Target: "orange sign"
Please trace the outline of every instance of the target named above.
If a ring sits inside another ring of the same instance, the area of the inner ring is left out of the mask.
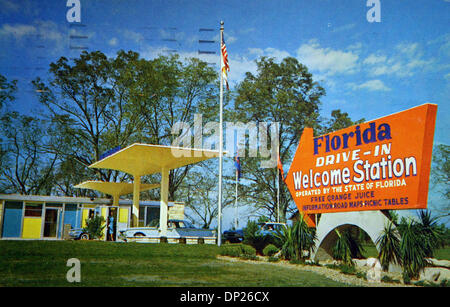
[[[306,219],[312,222],[310,214],[319,213],[392,209],[421,209],[427,207],[427,200],[433,141],[437,105],[425,104],[414,108],[365,123],[353,126],[328,134],[314,138],[312,128],[305,128],[302,135],[295,155],[285,181],[292,196],[300,212],[304,214]]]

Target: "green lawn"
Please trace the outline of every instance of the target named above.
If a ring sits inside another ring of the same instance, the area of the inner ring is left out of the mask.
[[[206,286],[210,287],[223,286],[245,286],[249,287],[264,286],[281,287],[292,286],[296,287],[305,286],[343,286],[346,284],[339,283],[314,273],[282,268],[268,264],[253,264],[228,262],[216,259],[219,248],[213,245],[187,245],[120,243],[89,241],[7,241],[0,241],[0,286]],[[69,283],[66,279],[66,274],[69,269],[66,265],[68,258],[79,258],[81,265],[81,283]]]

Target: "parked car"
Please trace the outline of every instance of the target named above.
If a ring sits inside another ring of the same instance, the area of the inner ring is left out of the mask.
[[[74,228],[69,231],[69,236],[71,239],[78,240],[89,240],[89,234],[86,232],[82,230],[84,229],[78,228]]]
[[[233,230],[230,229],[223,232],[223,240],[226,242],[235,243],[239,243],[243,241],[244,237],[244,233],[243,229],[239,229]]]
[[[171,240],[179,241],[180,239],[191,240],[197,240],[202,239],[205,243],[209,243],[216,240],[216,235],[215,230],[207,229],[203,229],[195,228],[189,221],[173,219],[169,219],[168,223],[166,239]],[[159,239],[161,236],[159,230],[159,225],[151,227],[136,227],[128,228],[124,230],[120,231],[120,235],[125,241],[148,242],[144,240],[139,240],[148,238],[153,239]]]
[[[262,223],[258,223],[258,226],[259,224],[261,228],[260,229],[261,234],[266,235],[274,235],[278,232],[281,232],[284,227],[286,227],[286,224],[284,223],[269,222],[266,222]]]

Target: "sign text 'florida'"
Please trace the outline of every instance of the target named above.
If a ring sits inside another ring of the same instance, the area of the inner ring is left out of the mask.
[[[348,211],[395,209],[413,209],[426,208],[434,131],[437,106],[433,104],[426,104],[365,123],[353,126],[325,135],[314,138],[312,129],[305,128],[288,174],[285,181],[299,210],[306,214]]]

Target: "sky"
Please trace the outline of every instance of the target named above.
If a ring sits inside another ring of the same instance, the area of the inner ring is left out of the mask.
[[[19,92],[14,108],[31,113],[38,103],[29,83],[37,76],[46,77],[49,63],[57,60],[60,56],[77,57],[82,47],[89,51],[99,50],[111,57],[120,49],[138,51],[142,57],[150,59],[162,54],[178,53],[182,57],[199,57],[219,69],[219,33],[220,21],[224,21],[224,33],[230,64],[229,80],[231,88],[243,80],[246,71],[256,73],[255,60],[261,56],[273,57],[278,61],[288,56],[294,57],[307,66],[326,91],[326,96],[322,98],[321,116],[329,118],[332,110],[339,109],[349,114],[352,119],[374,119],[429,102],[438,105],[434,144],[449,144],[450,94],[450,0],[381,0],[377,1],[355,0],[291,0],[242,0],[216,1],[198,0],[130,1],[106,0],[80,0],[80,22],[68,22],[67,13],[76,1],[58,0],[48,1],[0,0],[0,72],[10,80],[19,79]],[[379,20],[370,22],[368,12],[375,6],[369,2],[379,2]],[[430,197],[431,203],[440,201],[434,193]],[[200,40],[216,41],[218,43],[199,43]],[[215,54],[199,54],[199,51],[215,52]]]

